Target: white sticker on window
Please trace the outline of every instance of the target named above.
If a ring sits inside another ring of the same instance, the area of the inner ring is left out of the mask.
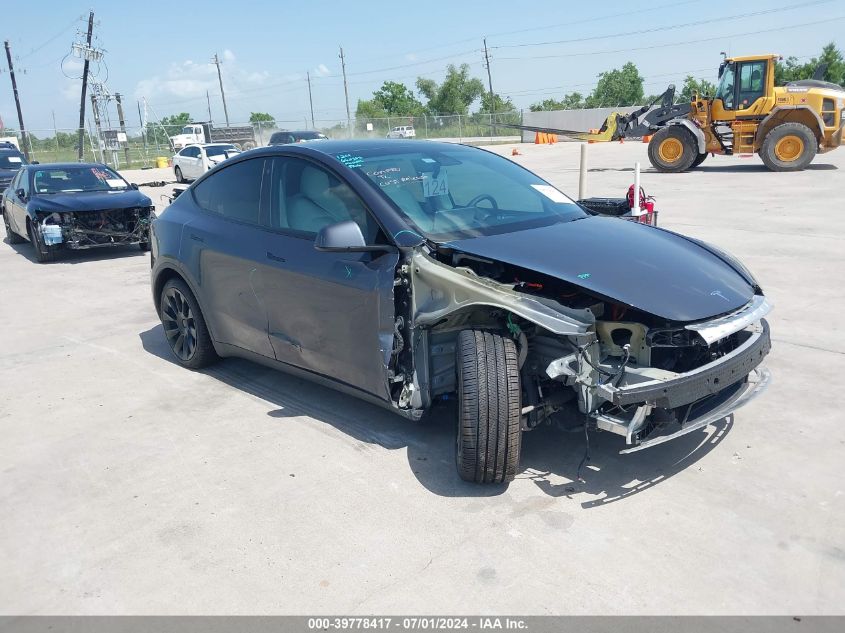
[[[559,203],[567,203],[572,204],[575,202],[555,188],[549,185],[544,185],[534,184],[530,186],[554,202]]]
[[[12,163],[21,163],[22,161],[20,157],[14,156],[8,156],[8,161]]]
[[[120,187],[125,187],[126,183],[121,179],[106,179],[106,183],[110,186],[109,187],[115,188]]]
[[[432,175],[426,175],[422,181],[423,187],[423,192],[425,197],[432,197],[444,195],[448,195],[449,191],[448,186],[447,171],[441,171],[439,175],[436,177]]]

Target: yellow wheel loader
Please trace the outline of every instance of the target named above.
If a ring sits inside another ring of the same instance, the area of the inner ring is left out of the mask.
[[[658,107],[647,106],[629,115],[612,114],[598,133],[586,137],[595,140],[615,140],[628,137],[651,135],[647,154],[653,166],[663,172],[680,172],[696,167],[710,154],[747,155],[758,153],[766,166],[773,171],[795,171],[804,169],[817,154],[832,150],[842,144],[845,127],[845,87],[815,79],[795,81],[781,87],[774,86],[776,54],[727,58],[720,65],[718,89],[713,97],[694,95],[690,104],[672,104],[673,86],[661,98],[663,103]]]
[[[690,103],[674,103],[675,89],[672,85],[652,103],[628,114],[611,113],[600,129],[587,133],[569,130],[516,125],[505,126],[529,131],[553,133],[594,142],[649,137],[648,155],[653,167],[664,172],[681,172],[699,166],[709,154],[746,155],[758,153],[767,167],[775,171],[795,171],[804,169],[818,153],[824,153],[842,145],[845,126],[845,87],[816,79],[795,81],[781,87],[774,86],[775,62],[781,57],[769,53],[765,55],[725,58],[719,68],[719,83],[714,97],[694,95]]]

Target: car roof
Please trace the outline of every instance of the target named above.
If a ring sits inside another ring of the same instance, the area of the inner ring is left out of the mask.
[[[45,168],[52,169],[88,168],[106,168],[115,171],[107,165],[99,163],[77,162],[57,162],[55,163],[45,163],[24,165],[24,167],[31,170],[36,170]]]
[[[408,151],[433,151],[466,147],[459,144],[424,140],[382,139],[329,139],[317,144],[306,144],[305,146],[315,151],[332,156],[337,153],[342,152],[369,151],[378,150],[407,152]],[[284,151],[279,148],[275,151]]]

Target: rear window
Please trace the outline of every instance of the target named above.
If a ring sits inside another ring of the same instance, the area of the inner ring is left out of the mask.
[[[0,152],[0,169],[19,169],[22,165],[26,163],[25,159],[22,154],[15,152]]]

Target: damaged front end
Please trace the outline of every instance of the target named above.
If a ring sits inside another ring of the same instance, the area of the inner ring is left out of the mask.
[[[145,244],[149,242],[150,223],[153,218],[153,207],[132,207],[134,208],[87,211],[40,211],[35,213],[38,229],[45,246],[54,248],[87,249],[112,246]]]
[[[462,329],[490,330],[514,339],[517,349],[521,394],[522,430],[528,431],[542,424],[607,431],[625,437],[624,454],[671,440],[723,418],[764,391],[770,375],[761,363],[771,348],[769,327],[764,317],[771,308],[762,294],[755,294],[747,304],[717,318],[683,322],[670,320],[592,293],[571,282],[490,259],[444,248],[434,252],[416,249],[399,273],[396,284],[406,290],[398,310],[403,320],[396,334],[403,342],[403,352],[396,355],[395,373],[402,388],[401,408],[425,408],[437,398],[448,398],[456,392],[456,342]]]

